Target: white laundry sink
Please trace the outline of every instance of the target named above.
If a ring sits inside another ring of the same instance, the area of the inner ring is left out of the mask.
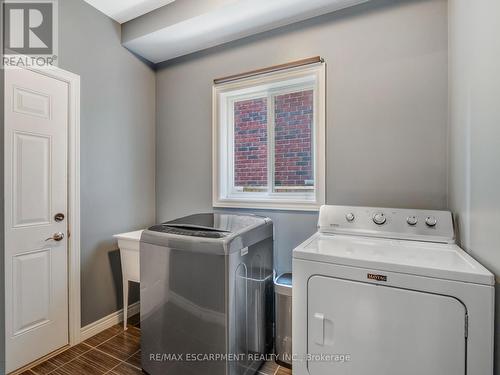
[[[128,232],[114,235],[113,237],[117,239],[120,252],[122,270],[123,288],[123,295],[124,307],[123,311],[124,315],[124,329],[126,329],[128,300],[129,281],[140,283],[140,240],[143,230],[137,230],[139,231]]]

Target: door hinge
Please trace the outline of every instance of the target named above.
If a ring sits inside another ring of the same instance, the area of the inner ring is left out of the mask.
[[[467,340],[468,336],[468,332],[469,322],[468,314],[466,314],[465,317],[465,337]]]

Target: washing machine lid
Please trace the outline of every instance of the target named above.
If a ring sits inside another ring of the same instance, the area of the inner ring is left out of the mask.
[[[149,230],[159,232],[187,236],[215,238],[222,238],[232,234],[238,233],[260,225],[266,224],[270,220],[266,218],[253,215],[243,215],[216,213],[204,213],[200,214],[195,214],[162,223],[151,227]]]
[[[169,221],[162,224],[166,226],[187,228],[198,229],[222,232],[231,232],[235,223],[241,220],[234,216],[228,217],[228,215],[224,215],[211,213],[204,213],[202,214],[195,214]]]
[[[312,237],[294,250],[293,254],[294,258],[356,267],[395,272],[466,282],[488,285],[494,285],[495,281],[492,273],[455,244],[447,244],[393,239],[375,238],[358,236],[318,233]]]
[[[141,243],[146,243],[182,250],[219,255],[225,255],[236,252],[259,242],[273,238],[273,224],[270,218],[253,215],[248,215],[221,213],[211,213],[207,214],[195,214],[153,226],[144,231],[141,237]]]

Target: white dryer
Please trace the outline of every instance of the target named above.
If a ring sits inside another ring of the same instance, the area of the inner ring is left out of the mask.
[[[452,216],[448,211],[437,211],[336,206],[323,206],[320,211],[318,232],[293,251],[293,375],[364,375],[369,374],[392,375],[493,375],[494,295],[494,276],[485,268],[455,244]]]

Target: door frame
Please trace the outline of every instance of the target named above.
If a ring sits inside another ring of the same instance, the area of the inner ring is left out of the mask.
[[[67,83],[68,87],[68,148],[67,152],[68,162],[68,238],[68,330],[69,333],[68,342],[70,346],[78,344],[81,340],[81,306],[80,271],[80,76],[56,67],[49,68],[18,68],[29,70],[48,77]]]

